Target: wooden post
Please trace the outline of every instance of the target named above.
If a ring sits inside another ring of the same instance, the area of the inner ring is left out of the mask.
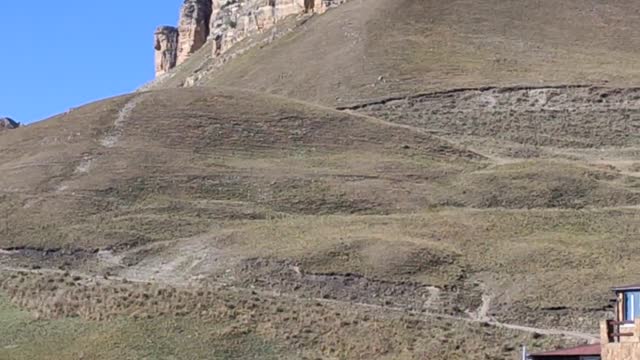
[[[616,294],[617,302],[616,311],[617,321],[623,321],[624,319],[624,295],[621,291]]]

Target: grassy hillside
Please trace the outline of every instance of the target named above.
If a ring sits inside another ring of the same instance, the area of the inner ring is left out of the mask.
[[[415,359],[427,357],[454,359],[478,359],[510,357],[517,350],[506,344],[530,343],[535,349],[560,343],[557,339],[505,329],[485,327],[480,324],[391,312],[387,314],[363,307],[307,300],[295,301],[282,297],[236,292],[232,290],[175,288],[144,284],[107,283],[103,280],[73,279],[64,275],[27,278],[25,274],[1,279],[6,295],[0,294],[0,355],[4,359],[71,359],[82,358],[101,359],[124,358],[181,359],[310,359],[318,358],[337,359]],[[37,289],[41,297],[18,302],[24,308],[36,311],[41,318],[34,322],[32,315],[10,304],[8,298],[20,299],[17,293]],[[54,290],[65,303],[52,313],[41,313],[49,307],[42,303]],[[95,320],[104,310],[109,320]]]
[[[180,87],[189,76],[198,75],[198,85],[223,85],[261,90],[331,105],[342,105],[395,95],[409,95],[429,90],[492,85],[593,84],[614,86],[637,85],[640,75],[635,66],[640,56],[640,34],[635,25],[640,19],[640,4],[630,0],[609,1],[603,0],[576,1],[530,0],[505,1],[497,0],[458,0],[445,2],[436,0],[356,0],[299,25],[295,31],[269,45],[257,47],[218,67],[213,59],[206,60],[207,50],[176,71],[172,78],[157,85],[161,87]]]
[[[539,349],[594,340],[599,320],[611,315],[610,286],[637,282],[640,224],[640,90],[629,85],[637,83],[639,5],[629,1],[484,1],[353,0],[322,15],[287,19],[273,42],[243,50],[272,36],[269,32],[238,44],[233,60],[210,59],[207,46],[167,77],[141,92],[95,102],[33,125],[0,133],[0,177],[0,359],[48,358],[435,359],[515,359],[521,343]],[[182,88],[185,83],[210,86]]]
[[[168,240],[203,232],[223,219],[258,219],[289,214],[386,213],[427,207],[448,201],[439,190],[446,189],[446,181],[466,171],[484,167],[481,156],[428,134],[372,119],[253,93],[210,89],[160,91],[112,99],[90,105],[0,138],[1,147],[15,150],[0,155],[0,169],[3,175],[1,211],[4,215],[0,244],[4,247],[61,247],[93,249],[113,245],[130,246],[156,240]],[[389,194],[421,181],[420,176],[443,181],[422,185],[397,197]]]
[[[545,330],[595,332],[597,321],[608,314],[609,285],[632,280],[640,198],[636,173],[581,158],[557,155],[570,147],[538,147],[542,155],[531,157],[484,155],[458,144],[462,134],[443,132],[404,117],[402,103],[368,107],[360,111],[407,124],[397,125],[377,118],[246,91],[210,88],[193,88],[155,91],[104,100],[0,137],[2,145],[16,150],[0,160],[3,177],[2,226],[0,264],[5,270],[28,269],[47,275],[49,270],[154,282],[159,284],[205,286],[218,283],[268,293],[283,293],[297,301],[311,298],[374,306],[376,313],[385,314],[387,308],[452,317],[457,322],[473,321],[537,327],[520,333],[525,337]],[[80,290],[65,301],[49,302],[60,286],[5,287],[14,302],[37,313],[64,317],[89,310],[89,326],[106,326],[100,322],[115,315],[153,311],[133,301],[107,308],[74,309],[80,296],[96,296],[101,291],[79,281]],[[449,107],[444,99],[435,115],[443,119],[465,109]],[[150,317],[160,327],[166,319],[164,310]],[[264,340],[260,334],[258,343],[281,345],[282,338]],[[560,344],[563,338],[551,336],[548,343]],[[524,119],[527,111],[513,113]]]
[[[487,158],[420,129],[396,125],[372,118],[243,91],[198,88],[137,94],[101,101],[0,137],[0,146],[15,150],[0,154],[0,170],[3,174],[1,247],[61,248],[91,250],[113,246],[126,247],[206,233],[223,221],[277,218],[289,215],[368,214],[404,213],[445,206],[484,208],[574,208],[635,205],[640,202],[636,181],[628,175],[580,162],[548,159],[497,166]]]

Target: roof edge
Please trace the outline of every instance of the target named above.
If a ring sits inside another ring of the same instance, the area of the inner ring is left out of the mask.
[[[596,344],[583,345],[570,348],[563,349],[559,349],[551,351],[530,354],[530,356],[536,357],[559,356],[566,355],[570,356],[574,355],[587,356],[594,356],[601,355],[602,348],[601,344],[598,343]]]
[[[635,290],[640,290],[640,284],[632,284],[630,285],[621,286],[613,287],[611,289],[612,291],[616,291]]]

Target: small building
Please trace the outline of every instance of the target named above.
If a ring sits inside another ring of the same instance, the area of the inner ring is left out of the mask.
[[[600,344],[587,345],[571,348],[533,354],[529,354],[529,359],[534,360],[640,360],[640,284],[618,287],[612,289],[615,294],[615,314],[613,319],[602,321],[600,327]]]
[[[640,284],[613,288],[616,298],[615,315],[613,320],[606,320],[602,322],[600,331],[602,347],[602,360],[617,360],[640,359]]]
[[[602,349],[600,344],[594,344],[590,345],[587,345],[571,348],[539,353],[529,355],[530,360],[601,360],[601,353]]]

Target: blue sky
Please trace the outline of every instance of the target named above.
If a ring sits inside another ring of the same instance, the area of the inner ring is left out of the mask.
[[[27,123],[40,120],[79,105],[103,98],[132,91],[154,77],[153,32],[158,25],[176,25],[182,0],[109,0],[105,1],[65,0],[46,1],[0,0],[0,24],[3,30],[0,57],[0,117],[9,116],[20,122]]]

